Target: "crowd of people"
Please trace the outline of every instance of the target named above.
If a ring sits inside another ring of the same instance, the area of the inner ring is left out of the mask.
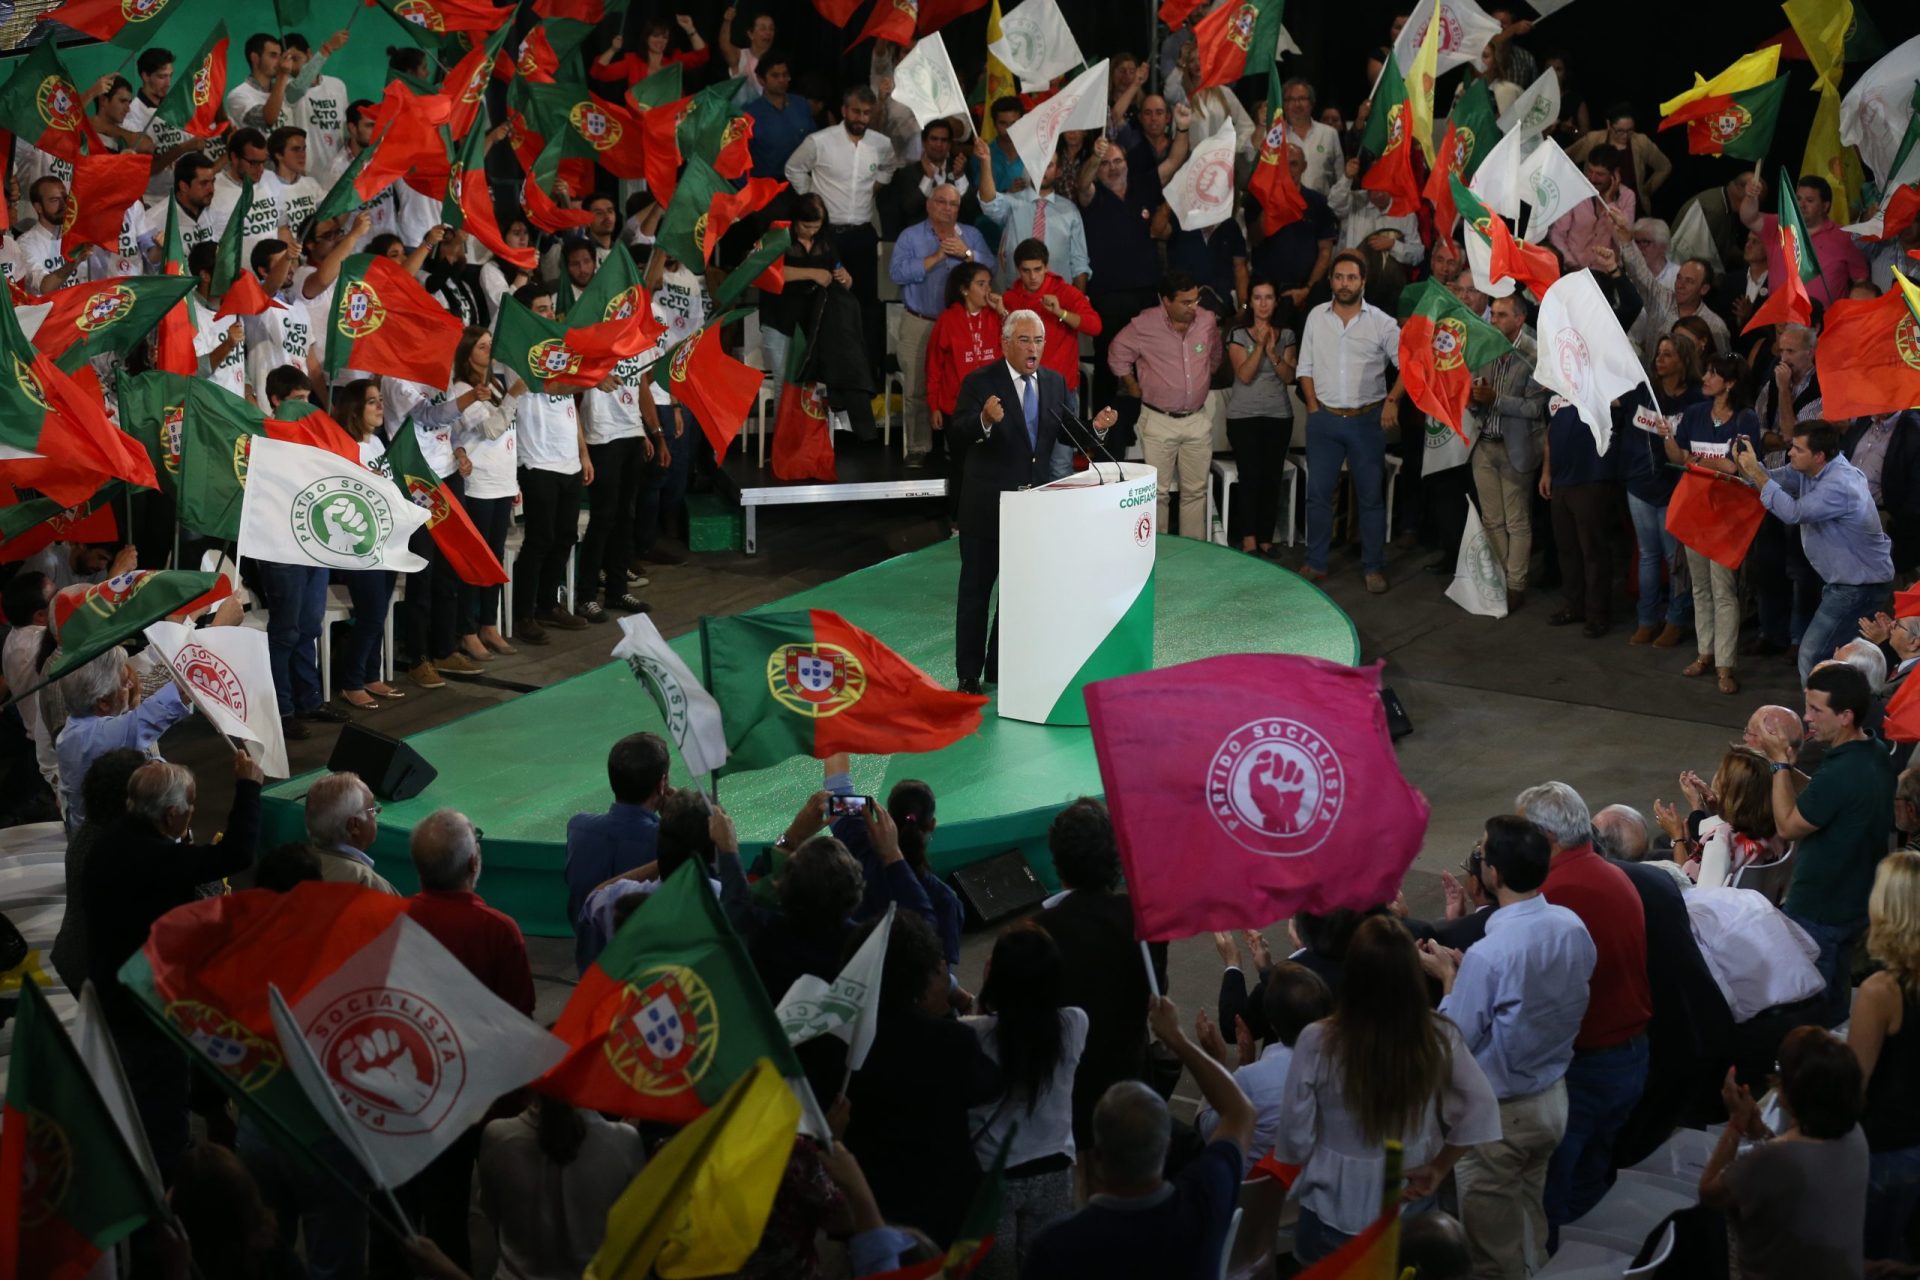
[[[152,182],[114,246],[62,254],[71,165],[15,138],[15,228],[0,239],[0,272],[21,296],[163,270],[170,221],[184,242],[199,377],[268,415],[297,400],[325,406],[374,470],[402,431],[513,574],[512,595],[467,583],[425,529],[414,574],[240,565],[267,614],[274,692],[288,739],[408,696],[380,662],[387,613],[414,691],[480,675],[500,656],[646,608],[647,575],[688,558],[679,527],[689,486],[716,461],[693,412],[653,378],[655,362],[707,323],[717,282],[773,221],[789,224],[783,289],[758,296],[756,366],[824,386],[844,450],[876,448],[875,395],[902,376],[906,466],[942,470],[964,541],[968,457],[1012,408],[962,385],[1005,363],[1021,387],[1065,385],[1067,412],[1158,469],[1157,529],[1207,539],[1216,440],[1239,467],[1229,546],[1277,557],[1285,467],[1305,470],[1305,578],[1331,575],[1343,506],[1354,516],[1364,590],[1386,592],[1389,469],[1398,469],[1449,574],[1472,499],[1514,608],[1557,578],[1555,624],[1606,637],[1624,579],[1636,610],[1631,645],[1696,648],[1683,672],[1737,695],[1743,659],[1796,662],[1805,705],[1761,707],[1721,760],[1675,762],[1678,799],[1640,809],[1543,781],[1489,818],[1434,920],[1393,901],[1214,937],[1224,968],[1217,1001],[1184,1012],[1169,997],[1164,944],[1143,965],[1107,808],[1085,797],[1057,813],[1047,841],[1061,893],[999,933],[971,990],[962,976],[963,903],[932,866],[937,797],[911,780],[859,816],[830,817],[829,798],[853,791],[841,758],[763,860],[747,866],[730,818],[700,792],[671,787],[667,743],[635,733],[609,752],[610,810],[573,818],[557,883],[583,973],[666,877],[697,860],[772,1001],[807,974],[830,981],[892,907],[873,1048],[855,1072],[831,1039],[800,1053],[833,1135],[797,1139],[747,1276],[872,1275],[944,1252],[997,1160],[1006,1176],[987,1276],[1213,1276],[1245,1185],[1269,1177],[1287,1184],[1295,1263],[1326,1258],[1379,1215],[1392,1141],[1404,1155],[1403,1260],[1424,1279],[1532,1275],[1616,1179],[1684,1126],[1724,1125],[1680,1234],[1696,1274],[1796,1277],[1920,1274],[1909,1239],[1920,1196],[1920,1107],[1907,1097],[1920,1012],[1920,776],[1883,721],[1920,654],[1920,619],[1894,616],[1893,589],[1920,568],[1920,409],[1846,422],[1825,417],[1814,359],[1829,305],[1886,291],[1920,219],[1871,241],[1834,225],[1824,177],[1775,193],[1753,172],[1676,200],[1669,157],[1623,101],[1594,114],[1511,12],[1470,71],[1504,109],[1544,70],[1566,90],[1546,133],[1598,192],[1534,235],[1566,271],[1591,269],[1652,386],[1616,402],[1610,446],[1534,379],[1533,299],[1480,293],[1460,234],[1365,187],[1364,119],[1295,78],[1268,104],[1264,74],[1204,90],[1193,20],[1163,34],[1157,61],[1111,52],[1107,126],[1068,132],[1033,174],[1008,133],[1036,103],[1013,93],[985,102],[992,142],[966,117],[920,121],[896,97],[890,48],[852,84],[798,71],[772,15],[638,15],[590,38],[583,74],[609,98],[670,67],[688,87],[738,78],[754,175],[789,189],[691,264],[659,248],[664,210],[639,181],[544,192],[584,224],[552,236],[497,192],[503,242],[538,252],[532,269],[501,262],[403,181],[342,216],[314,217],[328,191],[372,145],[376,107],[326,71],[350,34],[249,33],[218,137],[191,138],[155,114],[181,67],[153,45],[83,95],[106,148],[152,155]],[[260,847],[260,764],[237,751],[225,820],[197,822],[194,772],[161,758],[162,737],[193,710],[162,664],[115,646],[48,685],[56,592],[220,550],[157,492],[140,493],[111,544],[58,541],[4,569],[6,724],[29,763],[8,820],[60,817],[68,832],[66,913],[48,965],[72,991],[94,984],[178,1222],[136,1240],[133,1274],[579,1276],[599,1246],[608,1210],[670,1131],[513,1094],[397,1194],[422,1235],[397,1243],[366,1198],[285,1159],[139,1010],[118,974],[164,912],[229,885],[281,892],[317,879],[398,895],[370,857],[382,805],[364,779],[333,772],[307,789],[305,843]],[[533,391],[491,349],[503,298],[560,321],[615,255],[630,255],[663,335],[593,389]],[[449,809],[413,829],[410,915],[504,1002],[531,1015],[536,984],[518,925],[483,901],[481,831]],[[341,270],[357,252],[393,259],[463,325],[444,386],[326,367]],[[1513,346],[1474,376],[1462,466],[1422,463],[1430,430],[1399,375],[1403,291],[1435,280]],[[1767,512],[1739,569],[1675,542],[1665,514],[1685,465],[1745,480]],[[1242,188],[1226,221],[1187,230],[1164,193],[1195,146],[1231,130]],[[1744,330],[1784,274],[1774,205],[1793,200],[1815,251],[1811,323]],[[250,183],[241,256],[275,308],[220,319],[215,249]],[[1248,180],[1272,119],[1306,212],[1272,231]],[[354,614],[324,700],[318,642],[330,580],[346,587]],[[1087,442],[1049,432],[1032,474],[1065,476]],[[1697,208],[1713,252],[1674,261],[1673,230]],[[110,411],[118,374],[151,367],[146,348],[96,361]],[[985,621],[987,584],[964,687],[994,675]],[[391,75],[430,78],[445,69],[414,48],[389,50]],[[210,624],[240,623],[237,597]]]

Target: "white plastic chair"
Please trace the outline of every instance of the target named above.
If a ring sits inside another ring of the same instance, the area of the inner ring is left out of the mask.
[[[1218,1280],[1228,1280],[1228,1267],[1245,1211],[1242,1207],[1236,1206],[1223,1240],[1216,1274]]]
[[[1282,461],[1282,489],[1284,504],[1276,530],[1271,531],[1273,541],[1292,546],[1295,540],[1296,505],[1298,494],[1299,470],[1292,461]],[[1239,481],[1237,462],[1232,458],[1223,458],[1216,456],[1211,463],[1212,474],[1221,481],[1220,509],[1221,543],[1227,545],[1231,537],[1226,531],[1231,529],[1230,512],[1233,492]],[[1255,530],[1256,540],[1262,531]]]
[[[1579,1219],[1561,1227],[1561,1240],[1580,1240],[1635,1254],[1661,1221],[1673,1213],[1697,1203],[1697,1194],[1686,1194],[1634,1180],[1622,1180],[1616,1182],[1599,1204]]]
[[[1625,1277],[1653,1276],[1672,1254],[1677,1244],[1677,1227],[1670,1220],[1666,1225],[1658,1245],[1648,1262],[1638,1267],[1631,1267],[1623,1273]]]

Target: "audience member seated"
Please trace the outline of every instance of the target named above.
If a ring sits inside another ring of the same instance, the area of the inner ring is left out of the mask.
[[[582,922],[582,908],[589,893],[613,877],[655,860],[659,806],[669,787],[670,755],[665,741],[652,733],[634,733],[619,739],[608,753],[607,771],[614,802],[604,814],[575,814],[568,822],[564,873],[567,889],[567,911],[576,933],[576,963],[583,973],[590,965]]]
[[[1652,850],[1651,833],[1645,816],[1631,806],[1616,804],[1607,806],[1594,816],[1594,850],[1610,861],[1638,863],[1653,867],[1673,877],[1677,887],[1684,889],[1693,885],[1682,868],[1669,860],[1650,857]]]
[[[308,839],[318,858],[320,878],[327,881],[356,883],[390,895],[398,891],[376,871],[368,852],[377,836],[381,807],[366,784],[357,774],[345,772],[326,774],[312,785],[305,799],[305,822]]]

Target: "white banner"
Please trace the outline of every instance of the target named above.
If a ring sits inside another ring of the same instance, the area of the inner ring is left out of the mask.
[[[1690,258],[1704,258],[1715,264],[1715,272],[1719,270],[1719,255],[1700,203],[1696,200],[1688,204],[1671,234],[1668,255],[1670,262],[1683,263]]]
[[[1022,90],[1030,93],[1045,89],[1053,78],[1067,73],[1084,62],[1084,57],[1055,0],[1025,0],[1019,6],[1003,14],[1000,23],[1002,39],[988,44],[988,50],[1022,81]]]
[[[267,776],[282,779],[290,776],[271,665],[267,632],[256,628],[220,626],[195,629],[169,620],[147,626],[144,633],[193,703],[219,733],[241,740]]]
[[[1235,187],[1235,131],[1229,128],[1220,130],[1193,148],[1189,157],[1167,183],[1163,194],[1175,218],[1184,230],[1197,230],[1219,224],[1232,215]]]
[[[252,440],[237,546],[240,555],[270,562],[335,569],[384,569],[408,574],[427,568],[427,561],[406,549],[412,533],[426,523],[430,513],[412,502],[390,481],[323,449],[259,436]]]
[[[565,1055],[566,1045],[495,995],[425,929],[404,915],[307,993],[296,1010],[290,1010],[278,988],[269,983],[273,1022],[288,1065],[317,1111],[380,1186],[391,1188],[409,1180],[483,1117],[495,1100],[541,1076]]]
[[[1504,134],[1520,133],[1527,139],[1537,138],[1559,118],[1560,92],[1557,74],[1550,66],[1498,118],[1498,126]]]
[[[1480,66],[1486,45],[1502,31],[1502,24],[1482,10],[1473,0],[1441,0],[1440,37],[1436,76],[1462,65]],[[1420,0],[1394,45],[1395,63],[1403,73],[1410,69],[1433,13],[1435,0]]]
[[[668,729],[690,772],[696,776],[708,774],[722,765],[729,756],[720,708],[715,700],[663,638],[654,623],[644,614],[629,614],[619,620],[623,635],[611,655],[622,660],[658,703]]]
[[[882,920],[830,984],[816,975],[804,974],[795,979],[775,1011],[790,1044],[796,1046],[823,1035],[832,1035],[848,1044],[847,1069],[855,1072],[863,1066],[875,1035],[878,999],[886,950],[897,906],[890,903]]]
[[[1490,209],[1502,215],[1511,223],[1517,223],[1521,213],[1523,185],[1521,175],[1526,135],[1509,132],[1486,155],[1467,184],[1470,190]]]
[[[1504,568],[1496,556],[1473,503],[1469,502],[1465,525],[1457,557],[1455,577],[1444,594],[1471,614],[1503,619],[1508,613]]]
[[[1536,383],[1572,402],[1593,433],[1599,454],[1607,453],[1612,434],[1611,401],[1643,382],[1645,375],[1637,354],[1588,269],[1564,275],[1546,291],[1535,325],[1539,352],[1534,373]]]
[[[894,69],[893,99],[911,110],[918,124],[923,128],[933,120],[951,117],[970,118],[965,94],[952,65],[942,36],[937,32],[920,40]],[[889,48],[882,40],[875,48]]]
[[[1842,142],[1856,146],[1865,165],[1876,177],[1883,192],[1897,185],[1887,171],[1898,152],[1913,114],[1912,105],[1915,83],[1920,80],[1920,35],[1916,35],[1888,53],[1866,70],[1843,98],[1839,118],[1839,135]]]
[[[1103,59],[1023,117],[1008,130],[1031,182],[1037,189],[1054,154],[1059,137],[1066,131],[1080,129],[1103,129],[1107,121],[1109,62]]]
[[[1532,209],[1527,225],[1527,239],[1535,243],[1542,241],[1548,229],[1582,201],[1598,197],[1597,191],[1557,144],[1545,143],[1534,150],[1521,166],[1521,197]]]

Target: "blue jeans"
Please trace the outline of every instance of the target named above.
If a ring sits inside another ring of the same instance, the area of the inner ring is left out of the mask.
[[[366,685],[383,680],[379,658],[386,620],[394,588],[394,572],[381,570],[340,571],[339,576],[349,593],[353,610],[353,621],[340,663],[339,677],[341,688],[346,691],[364,690]]]
[[[1654,627],[1664,623],[1683,628],[1692,622],[1692,592],[1674,592],[1668,601],[1662,618],[1661,597],[1663,593],[1662,569],[1674,563],[1679,543],[1665,528],[1666,506],[1655,506],[1628,492],[1628,503],[1638,548],[1638,575],[1637,624],[1643,627]]]
[[[1827,584],[1821,594],[1820,603],[1801,638],[1798,658],[1799,674],[1803,685],[1815,664],[1832,656],[1835,650],[1858,636],[1857,620],[1885,608],[1891,592],[1890,582],[1867,584]]]
[[[1342,417],[1323,411],[1308,415],[1307,427],[1308,501],[1307,566],[1324,573],[1328,564],[1332,534],[1333,501],[1344,461],[1353,476],[1362,546],[1363,570],[1368,573],[1383,572],[1386,517],[1384,498],[1385,436],[1377,410],[1359,417]]]
[[[657,453],[653,462],[644,464],[638,495],[636,519],[633,530],[633,549],[643,559],[661,535],[671,536],[679,511],[684,507],[693,452],[702,429],[686,407],[676,404],[656,406],[661,426],[669,446],[670,460],[666,467],[659,466]],[[676,436],[676,423],[681,434]]]
[[[1852,952],[1855,944],[1866,932],[1868,921],[1864,917],[1838,925],[1820,923],[1788,911],[1788,918],[1805,930],[1820,948],[1815,965],[1826,984],[1821,1024],[1830,1028],[1845,1020],[1850,1013]]]
[[[1920,1146],[1871,1154],[1865,1232],[1865,1257],[1910,1261],[1910,1253],[1905,1240],[1905,1226],[1920,1203]]]
[[[1549,1161],[1543,1203],[1555,1236],[1559,1227],[1580,1218],[1603,1198],[1612,1178],[1611,1156],[1614,1139],[1636,1105],[1646,1085],[1649,1066],[1648,1044],[1645,1034],[1617,1047],[1575,1053],[1567,1072],[1568,1118],[1566,1133]]]
[[[329,574],[325,568],[257,562],[269,612],[267,629],[270,661],[279,712],[283,716],[314,710],[323,702],[316,648],[324,618]]]

